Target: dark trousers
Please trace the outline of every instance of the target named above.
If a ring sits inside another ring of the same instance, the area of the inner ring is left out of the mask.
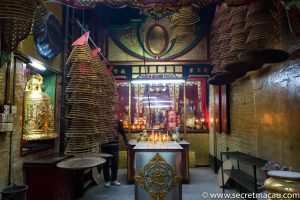
[[[116,181],[117,177],[118,167],[119,153],[119,149],[118,145],[114,145],[110,146],[107,146],[101,147],[102,153],[106,153],[114,155],[112,156],[114,157],[106,158],[106,162],[103,165],[103,170],[104,180],[105,182]],[[109,167],[111,163],[111,173],[110,175]]]

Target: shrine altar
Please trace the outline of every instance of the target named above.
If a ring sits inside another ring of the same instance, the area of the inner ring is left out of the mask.
[[[157,143],[149,142],[138,142],[134,148],[135,152],[134,161],[135,177],[135,200],[153,200],[151,199],[160,200],[182,200],[181,167],[181,152],[183,148],[175,141],[171,141],[169,142],[155,142]]]

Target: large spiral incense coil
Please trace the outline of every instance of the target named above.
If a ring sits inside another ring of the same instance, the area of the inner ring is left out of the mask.
[[[231,29],[232,28],[228,29],[225,31],[221,33],[220,34],[218,40],[220,42],[224,40],[227,40],[231,38],[230,33],[231,35]]]
[[[231,39],[225,39],[227,40],[222,40],[219,50],[219,52],[226,51],[229,47],[230,49],[230,43]]]
[[[79,136],[73,136],[69,139],[65,152],[66,155],[84,155],[92,153],[99,153],[99,144],[96,139],[96,136],[94,135],[83,135]]]
[[[1,41],[1,49],[8,53],[9,53],[17,49],[19,43],[23,40],[32,32],[32,28],[33,24],[42,24],[43,22],[42,14],[46,9],[44,6],[42,10],[42,5],[44,5],[42,0],[0,0],[0,19]]]
[[[194,25],[200,21],[199,15],[198,14],[196,10],[193,6],[189,6],[187,7],[183,7],[176,13],[171,16],[170,20],[172,29],[173,29],[171,36],[171,40],[175,38],[177,39],[177,43],[183,41],[187,38],[192,38],[196,31]]]
[[[245,24],[243,21],[242,23],[238,23],[233,25],[232,28],[232,32],[231,30],[230,36],[232,36],[238,34],[246,34],[248,33],[244,31]]]
[[[211,4],[215,1],[213,0],[195,0],[191,1],[194,2],[192,3],[198,6],[206,6]]]
[[[219,15],[220,15],[218,18],[217,23],[222,23],[222,21],[230,19],[230,8],[224,8],[224,9],[220,11]]]
[[[91,64],[92,62],[91,50],[87,42],[82,45],[76,45],[73,49],[67,61],[66,65],[68,65],[72,63],[84,63]]]
[[[93,106],[89,104],[80,103],[75,103],[72,108],[67,115],[66,118],[71,119],[82,119],[95,122],[97,121],[97,117],[94,111],[96,109],[98,109],[98,106]],[[88,110],[89,109],[91,110]]]
[[[108,71],[106,66],[103,61],[100,60],[99,56],[95,56],[93,59],[93,66],[94,70],[98,76],[99,78],[103,80],[103,83],[106,83],[106,87],[103,88],[107,94],[108,95],[111,97],[115,98],[117,96],[117,92],[114,78],[110,72]]]
[[[230,7],[238,7],[249,4],[254,1],[256,0],[224,0],[225,3]]]
[[[265,46],[267,41],[270,37],[272,35],[273,29],[271,25],[258,25],[260,26],[256,26],[252,27],[249,33],[249,35],[247,39],[246,44],[251,44],[255,46],[255,47],[259,47],[261,48]]]
[[[74,80],[72,77],[68,84],[65,91],[67,93],[77,93],[92,94],[96,93],[97,90],[92,83],[89,82],[89,79],[88,79],[84,77],[76,77]]]
[[[99,87],[102,93],[98,93],[97,97],[98,97],[99,108],[96,112],[97,118],[98,119],[97,126],[99,133],[97,137],[97,141],[101,144],[108,142],[108,141],[113,139],[115,133],[111,130],[114,130],[115,118],[116,113],[113,108],[117,102],[115,101],[117,92],[112,80],[110,80],[110,75],[106,67],[98,55],[93,55],[93,70],[98,77],[99,80],[101,80],[101,84]]]
[[[223,34],[221,33],[226,32],[230,29],[231,31],[230,21],[232,20],[229,19],[225,19],[227,20],[222,21],[219,29],[219,34]]]
[[[70,139],[64,154],[71,155],[79,155],[99,152],[99,144],[96,139],[99,134],[99,130],[97,129],[98,117],[95,111],[99,109],[98,95],[100,91],[98,88],[101,84],[101,83],[93,69],[92,64],[92,59],[90,47],[86,41],[86,38],[82,37],[74,43],[74,46],[66,64],[71,67],[68,74],[69,81],[67,86],[65,92],[70,94],[70,98],[66,101],[72,107],[66,116],[66,118],[70,120],[70,126],[66,135]],[[88,34],[84,36],[88,38]],[[84,39],[85,42],[81,41]]]
[[[245,5],[243,6],[235,7],[231,8],[230,17],[233,17],[234,15],[238,15],[242,13],[245,14],[245,18],[247,13],[247,12],[249,8],[249,5]]]
[[[32,29],[33,34],[38,34],[40,32],[47,31],[45,30],[46,28],[45,19],[47,15],[47,10],[46,6],[44,2],[44,0],[35,0],[37,1],[37,5],[36,9],[34,13],[34,17],[33,30]]]
[[[276,34],[278,37],[279,38],[284,35],[288,32],[288,21],[284,7],[281,2],[280,2],[276,0],[271,0],[272,5],[269,6],[269,12],[271,13],[274,23],[274,30]]]
[[[67,132],[66,135],[68,137],[80,137],[86,135],[93,135],[98,132],[98,130],[95,123],[88,120],[87,120],[80,118],[82,119],[74,119],[71,123],[70,127],[69,127]]]
[[[250,5],[246,16],[246,20],[247,20],[249,16],[254,15],[260,12],[264,12],[268,11],[268,6],[267,6],[265,1],[261,0],[259,1],[257,1],[253,3]]]
[[[289,21],[289,25],[292,32],[298,37],[300,37],[300,9],[294,8],[294,7],[292,8],[287,11]]]
[[[230,46],[230,52],[234,55],[236,55],[242,51],[247,49],[250,47],[245,44],[249,33],[244,31],[245,25],[245,19],[247,14],[248,8],[249,10],[249,5],[244,5],[246,6],[236,7],[232,8],[231,13],[231,20],[230,24],[232,25],[231,37]]]
[[[268,24],[272,24],[273,22],[271,17],[269,13],[267,12],[260,12],[249,16],[247,19],[246,24],[244,29],[247,30],[249,30],[251,27],[256,26]]]
[[[190,6],[186,7],[182,7],[182,8],[178,10],[178,12],[172,15],[170,19],[171,23],[176,24],[174,25],[181,26],[192,25],[197,23],[201,20],[200,19],[197,13],[197,12],[194,7]]]
[[[246,18],[246,22],[244,30],[249,32],[249,34],[246,43],[248,45],[252,45],[253,47],[260,48],[264,47],[270,39],[275,34],[272,34],[274,30],[273,29],[274,24],[270,14],[268,11],[268,6],[265,1],[257,1],[259,2],[252,3],[249,8]]]

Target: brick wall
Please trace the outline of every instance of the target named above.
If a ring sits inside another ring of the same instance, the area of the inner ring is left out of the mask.
[[[248,73],[246,77],[242,78],[231,85],[230,105],[231,125],[231,132],[229,135],[217,133],[217,154],[219,158],[219,151],[225,151],[227,147],[231,151],[241,151],[268,160],[275,160],[293,168],[295,170],[300,171],[300,125],[299,121],[300,117],[300,58],[286,61],[279,64],[266,65],[261,69],[251,73]],[[272,47],[285,50],[291,53],[300,47],[300,40],[290,33],[280,41],[274,41]],[[213,104],[213,98],[209,101]],[[210,142],[211,146],[215,144]]]

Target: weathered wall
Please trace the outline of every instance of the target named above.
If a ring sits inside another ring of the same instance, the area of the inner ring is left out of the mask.
[[[293,60],[289,60],[279,64],[265,65],[262,69],[247,74],[247,76],[233,83],[231,87],[230,103],[231,129],[231,133],[227,135],[217,133],[217,155],[219,158],[219,151],[225,151],[228,146],[229,151],[241,151],[268,160],[275,160],[292,167],[295,171],[300,171],[300,125],[299,121],[300,117],[300,58]],[[283,49],[290,53],[300,48],[300,40],[293,35],[289,34],[279,42],[277,41],[272,44],[273,48]],[[211,141],[209,145],[215,145]],[[213,99],[210,100],[212,106]]]
[[[45,156],[57,151],[57,147],[53,149],[31,154],[25,157],[20,157],[20,144],[22,135],[23,103],[23,98],[25,83],[24,70],[22,62],[18,62],[16,66],[15,90],[15,94],[13,97],[13,67],[11,67],[10,75],[9,101],[12,102],[14,98],[14,103],[17,107],[17,113],[14,117],[14,129],[12,135],[12,181],[17,184],[21,184],[24,182],[23,177],[23,162],[29,160]],[[8,185],[9,157],[9,149],[10,133],[0,133],[0,190]],[[61,61],[61,57],[59,56],[52,61],[48,61],[40,57],[35,49],[32,36],[30,36],[21,43],[18,50],[27,56],[30,56],[42,62],[48,66],[59,71],[60,71]],[[7,66],[2,66],[0,69],[0,104],[3,105],[5,100],[5,96],[6,76]],[[47,7],[61,20],[62,12],[61,6],[55,6],[51,5]],[[56,104],[59,105],[59,100],[60,96],[57,96],[57,100]],[[55,89],[59,92],[61,91],[59,86]],[[13,54],[12,59],[11,66],[14,66],[13,59]],[[60,116],[56,116],[56,122],[58,121],[57,118]],[[57,80],[60,80],[59,76]],[[58,131],[58,123],[57,128]]]

